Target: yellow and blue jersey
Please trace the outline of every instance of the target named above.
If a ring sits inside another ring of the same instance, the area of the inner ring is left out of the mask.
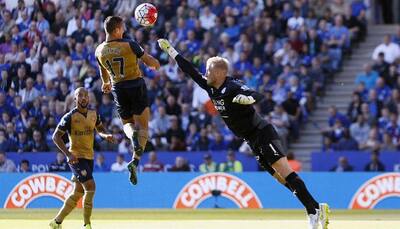
[[[96,49],[95,55],[99,65],[107,70],[111,80],[111,83],[115,84],[123,81],[132,80],[143,76],[139,67],[138,59],[142,57],[144,53],[143,48],[136,42],[132,40],[128,39],[115,39],[117,40],[106,41],[100,44]]]
[[[95,133],[94,132],[95,128],[101,124],[101,120],[99,116],[95,110],[88,110],[86,114],[80,113],[77,108],[75,108],[64,115],[57,127],[59,131],[65,132],[68,134],[70,145],[69,150],[75,157],[93,160],[94,156],[94,148],[93,150]]]

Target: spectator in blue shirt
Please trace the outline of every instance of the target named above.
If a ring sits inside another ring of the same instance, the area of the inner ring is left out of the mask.
[[[76,20],[76,22],[77,30],[73,32],[71,36],[75,41],[77,43],[83,43],[85,41],[85,37],[88,35],[90,35],[89,31],[87,29],[83,28],[82,21],[83,20]]]
[[[22,33],[26,33],[24,32],[28,31],[30,23],[31,23],[30,16],[29,18],[27,12],[22,12],[21,16],[22,20],[18,25],[19,31]]]
[[[376,82],[378,78],[378,74],[377,72],[372,70],[372,68],[371,64],[367,63],[363,65],[364,72],[357,75],[355,83],[357,84],[364,83],[367,90],[374,88],[376,84]]]
[[[335,106],[331,106],[328,110],[329,116],[328,123],[330,127],[334,126],[336,120],[340,120],[342,125],[343,124],[346,128],[349,124],[349,121],[347,117],[343,114],[339,112]]]
[[[397,28],[397,31],[395,35],[393,35],[392,40],[393,42],[398,44],[399,46],[400,44],[400,24]]]
[[[296,98],[299,102],[301,98],[302,98],[304,90],[302,86],[300,85],[299,80],[297,76],[292,76],[289,80],[289,84],[287,88],[287,91],[289,91],[293,93],[294,98]]]
[[[238,76],[244,76],[244,72],[247,70],[250,70],[252,66],[250,62],[248,60],[247,54],[243,52],[241,53],[240,54],[239,61],[235,63],[233,67],[235,72],[234,74]]]
[[[388,134],[393,138],[397,138],[400,137],[400,125],[398,123],[398,118],[397,114],[393,113],[390,116],[390,122],[385,126],[384,131]]]
[[[1,114],[5,112],[10,113],[8,114],[13,114],[13,110],[11,106],[10,105],[6,103],[6,97],[5,93],[0,91],[0,114]]]
[[[226,150],[227,148],[227,143],[221,133],[218,132],[214,134],[215,137],[211,142],[209,146],[209,150],[213,150],[217,151],[222,150]]]
[[[348,28],[343,25],[343,19],[341,15],[337,15],[334,20],[334,26],[329,29],[329,36],[330,40],[329,43],[332,48],[332,46],[341,47],[349,47],[350,43],[350,34]]]
[[[242,0],[233,0],[229,5],[229,7],[231,7],[233,15],[237,17],[241,15],[242,13],[242,9],[243,11],[244,4]]]
[[[210,140],[207,135],[207,130],[204,128],[203,127],[200,131],[200,134],[195,141],[192,147],[192,151],[205,151],[209,150],[210,144]]]
[[[353,2],[351,4],[352,16],[357,17],[360,15],[361,11],[366,11],[367,9],[367,8],[363,0],[353,0]]]
[[[259,82],[259,80],[256,75],[252,74],[250,70],[246,70],[244,73],[244,81],[247,86],[253,89],[257,89]]]
[[[289,2],[285,2],[283,6],[283,8],[282,15],[284,20],[287,20],[292,17],[294,13],[292,9],[291,4]]]
[[[99,153],[101,154],[97,154],[96,159],[94,166],[94,171],[97,172],[108,172],[110,171],[110,167],[105,163],[105,159],[103,154]]]
[[[113,107],[114,107],[111,99],[109,95],[107,94],[103,94],[102,98],[102,102],[99,108],[99,116],[103,118],[106,123],[107,121],[107,123],[111,121],[113,112]]]
[[[18,141],[16,145],[17,151],[17,152],[21,153],[22,152],[31,152],[32,150],[32,144],[28,139],[27,135],[26,130],[20,130],[18,133]]]
[[[381,113],[380,113],[383,106],[383,104],[380,100],[379,102],[377,95],[377,91],[375,89],[371,89],[369,92],[368,101],[369,111],[371,115],[377,118],[380,117]]]
[[[79,66],[79,67],[83,65],[83,64],[86,59],[87,55],[84,51],[83,48],[82,43],[76,43],[75,49],[74,50],[71,54],[72,62],[73,60],[74,65]]]
[[[235,22],[235,18],[231,17],[227,17],[226,20],[227,26],[224,31],[228,35],[230,39],[237,39],[239,37],[240,33],[240,26]]]
[[[45,31],[50,29],[50,25],[48,21],[44,18],[43,14],[40,10],[37,14],[37,29],[42,33],[46,32]]]
[[[357,151],[358,149],[358,144],[356,140],[351,136],[349,130],[347,129],[344,130],[343,136],[337,143],[333,144],[332,148],[337,151],[346,151],[344,150],[351,151]]]
[[[391,95],[391,91],[390,87],[385,84],[385,82],[384,78],[380,77],[379,77],[376,82],[376,86],[375,88],[378,98],[378,100],[384,103],[388,102],[388,99],[389,101]]]
[[[197,40],[195,38],[195,34],[193,30],[189,30],[187,33],[187,38],[188,38],[186,42],[187,42],[187,48],[189,52],[189,53],[193,54],[197,53],[201,46],[201,43]]]
[[[187,33],[187,29],[185,19],[181,18],[179,18],[177,23],[177,27],[175,31],[177,36],[177,39],[180,41],[182,41],[186,39]]]
[[[220,16],[224,11],[224,7],[225,9],[223,1],[219,0],[213,0],[210,7],[212,13],[213,13],[218,16]]]
[[[7,140],[6,133],[3,129],[0,129],[0,151],[4,152],[8,152],[16,150],[15,149],[15,143],[8,139]]]

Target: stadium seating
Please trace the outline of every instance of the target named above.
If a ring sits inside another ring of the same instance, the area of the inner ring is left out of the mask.
[[[298,139],[300,127],[304,124],[315,107],[316,100],[324,94],[327,85],[341,69],[345,57],[351,55],[353,45],[365,39],[367,24],[365,14],[366,6],[356,0],[350,6],[353,11],[346,10],[347,3],[326,3],[314,6],[306,1],[267,1],[265,6],[259,1],[213,1],[209,5],[198,1],[166,1],[158,5],[159,13],[158,20],[154,28],[141,28],[133,18],[134,5],[128,1],[107,0],[102,1],[60,1],[56,4],[51,1],[35,2],[32,6],[18,0],[18,5],[9,9],[3,4],[0,22],[0,69],[1,73],[0,112],[0,150],[7,152],[20,152],[57,151],[50,138],[58,122],[64,113],[73,107],[72,91],[81,85],[90,90],[91,106],[99,111],[104,124],[118,139],[119,145],[111,145],[96,138],[96,151],[109,151],[123,153],[130,151],[129,141],[124,137],[111,97],[100,92],[101,83],[94,54],[95,47],[105,39],[102,24],[104,17],[115,14],[121,15],[126,19],[127,37],[133,38],[149,53],[159,59],[163,66],[160,71],[154,71],[143,65],[141,68],[147,82],[152,114],[150,125],[150,141],[146,151],[209,151],[213,154],[230,149],[244,153],[249,153],[245,143],[231,134],[209,104],[208,98],[179,70],[175,62],[169,59],[157,46],[157,38],[166,37],[204,73],[206,58],[219,54],[231,62],[230,75],[244,81],[249,86],[265,94],[266,99],[257,106],[262,115],[274,124],[287,144]],[[178,129],[171,127],[176,119],[178,123]]]

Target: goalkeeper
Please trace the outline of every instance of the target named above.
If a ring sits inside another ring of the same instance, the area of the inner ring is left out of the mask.
[[[310,229],[317,229],[319,221],[323,228],[326,229],[328,224],[328,205],[317,203],[307,189],[302,179],[290,168],[280,139],[273,126],[265,120],[256,112],[252,105],[258,103],[263,99],[263,95],[250,89],[240,81],[227,76],[229,66],[229,62],[225,59],[220,57],[212,57],[207,60],[205,78],[193,66],[193,65],[182,56],[173,48],[167,40],[159,38],[158,42],[161,49],[169,54],[177,63],[184,73],[188,75],[201,87],[206,90],[214,105],[228,127],[235,135],[244,139],[248,142],[260,165],[292,191],[306,208],[309,217]]]

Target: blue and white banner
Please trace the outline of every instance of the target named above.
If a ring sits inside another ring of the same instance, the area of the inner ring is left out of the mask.
[[[238,208],[282,208],[290,209],[303,207],[294,195],[272,178],[269,174],[260,172],[236,173],[235,174],[219,173],[200,174],[196,173],[139,173],[139,185],[133,187],[128,180],[128,173],[94,173],[97,188],[95,200],[95,208]],[[400,173],[304,173],[300,174],[317,201],[329,203],[332,208],[339,208],[370,209],[374,208],[385,209],[400,209]],[[54,208],[59,207],[72,190],[69,173],[54,174],[50,173],[22,174],[13,174],[1,173],[0,178],[0,203],[5,208]]]

